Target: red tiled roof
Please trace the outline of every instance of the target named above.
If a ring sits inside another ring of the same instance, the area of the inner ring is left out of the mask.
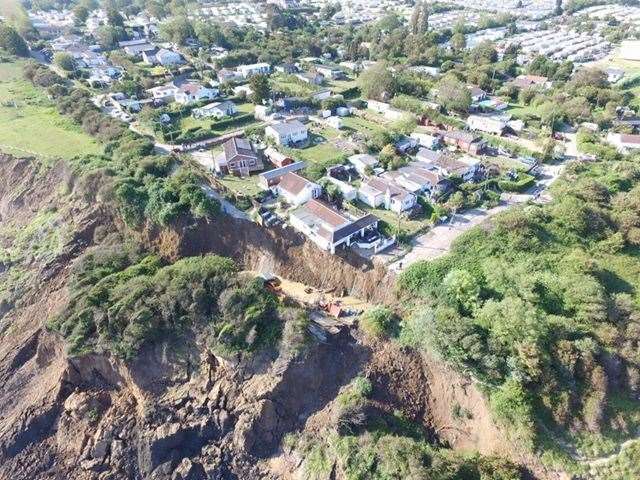
[[[281,180],[278,187],[294,195],[296,195],[303,191],[307,185],[312,184],[308,180],[293,172],[289,172],[284,175]]]

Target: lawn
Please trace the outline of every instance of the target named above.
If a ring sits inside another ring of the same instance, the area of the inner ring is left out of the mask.
[[[337,148],[329,141],[324,141],[323,143],[315,144],[303,149],[290,149],[290,153],[298,159],[311,163],[323,163],[323,164],[331,162],[340,163],[343,156],[343,152]]]
[[[309,84],[303,82],[292,75],[273,75],[271,78],[271,85],[273,90],[283,92],[289,96],[306,97],[319,90],[319,87]]]
[[[226,175],[218,180],[218,181],[236,194],[246,196],[253,196],[261,192],[262,188],[258,184],[256,175],[242,178],[231,175]]]
[[[514,118],[526,120],[532,117],[540,118],[539,110],[538,106],[531,105],[515,104],[509,104],[509,108],[507,111],[507,113],[511,114]]]
[[[372,208],[368,206],[360,201],[357,201],[355,206],[347,204],[347,209],[352,209],[352,213],[359,214],[363,212],[370,213],[374,215],[394,229],[395,230],[399,224],[400,231],[403,231],[405,235],[412,237],[423,231],[431,225],[428,219],[423,217],[414,219],[409,219],[401,217],[399,218],[398,214],[389,210],[377,208]]]
[[[47,158],[69,158],[82,154],[97,154],[102,152],[102,146],[71,121],[58,113],[52,101],[47,98],[44,92],[21,78],[22,61],[16,63],[0,63],[0,149],[15,154],[30,154]]]
[[[181,118],[177,126],[178,130],[183,131],[193,128],[200,128],[206,131],[211,131],[216,135],[221,135],[241,128],[260,123],[261,122],[250,119],[237,123],[233,122],[224,125],[220,128],[216,128],[215,124],[217,121],[214,117],[208,118],[195,119],[190,114]],[[238,111],[237,116],[241,116],[247,114],[253,114],[255,107],[252,103],[237,104]],[[228,118],[220,119],[220,122],[226,122]]]
[[[360,132],[364,134],[371,133],[382,130],[384,128],[380,125],[375,123],[358,116],[352,116],[344,117],[342,118],[344,127],[346,127]]]

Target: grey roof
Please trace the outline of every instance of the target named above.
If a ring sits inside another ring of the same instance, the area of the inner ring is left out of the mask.
[[[285,135],[290,133],[295,132],[303,128],[307,129],[304,124],[297,120],[287,122],[283,122],[270,125],[279,135]]]
[[[290,172],[295,172],[301,170],[305,167],[305,162],[300,161],[278,168],[277,168],[264,172],[260,173],[259,176],[267,180],[268,180],[282,176]]]

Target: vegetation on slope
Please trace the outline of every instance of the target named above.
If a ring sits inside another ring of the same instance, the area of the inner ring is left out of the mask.
[[[91,250],[81,257],[72,270],[70,285],[71,296],[68,306],[50,322],[49,327],[59,332],[68,340],[70,354],[78,355],[93,351],[109,351],[122,358],[131,359],[146,345],[171,339],[177,340],[195,332],[204,332],[216,352],[226,355],[275,346],[282,333],[283,319],[289,318],[286,309],[281,310],[276,297],[265,289],[261,280],[240,275],[232,260],[216,256],[192,257],[167,265],[154,255],[145,255],[121,245]],[[295,332],[287,330],[289,343],[304,342],[305,323],[293,322]]]
[[[622,438],[634,435],[640,425],[640,406],[636,400],[640,385],[640,358],[637,347],[640,336],[640,164],[631,157],[625,160],[570,164],[563,178],[554,188],[554,201],[547,206],[529,205],[500,214],[489,228],[477,228],[460,238],[449,255],[434,261],[414,264],[399,278],[399,289],[416,302],[415,312],[404,323],[400,338],[413,347],[433,350],[458,369],[469,372],[486,387],[494,412],[528,447],[552,447],[547,439],[563,436],[578,448],[578,453],[589,456],[608,452]]]

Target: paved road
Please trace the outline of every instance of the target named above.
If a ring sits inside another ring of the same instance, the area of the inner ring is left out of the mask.
[[[554,165],[543,165],[536,185],[524,194],[502,194],[500,205],[491,209],[472,209],[460,214],[456,214],[449,222],[435,226],[426,233],[415,238],[412,243],[412,249],[402,258],[390,264],[389,269],[398,272],[418,261],[435,259],[448,253],[454,241],[461,235],[470,229],[487,221],[495,215],[511,207],[531,200],[540,203],[546,203],[552,199],[548,192],[548,188],[560,175],[564,169],[565,163]]]

